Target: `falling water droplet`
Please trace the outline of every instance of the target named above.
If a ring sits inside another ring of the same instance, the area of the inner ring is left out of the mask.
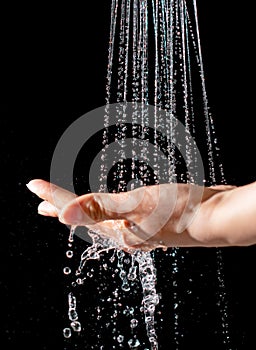
[[[72,328],[75,332],[80,332],[81,330],[81,326],[80,322],[76,321],[72,321],[74,322],[70,322],[72,323],[70,324]]]
[[[70,267],[64,267],[63,271],[65,275],[69,275],[71,272],[71,271]]]
[[[140,347],[140,342],[139,340],[135,338],[131,338],[128,342],[128,344],[131,350],[132,349],[136,349],[139,345]]]
[[[138,323],[138,320],[136,319],[132,319],[130,323],[130,327],[133,328],[137,327]]]
[[[120,344],[121,343],[124,341],[124,336],[122,335],[118,335],[117,340]]]
[[[72,258],[73,256],[73,251],[69,250],[66,252],[66,256],[69,258]]]
[[[64,328],[63,330],[63,334],[65,338],[70,338],[71,336],[71,329],[69,328]]]

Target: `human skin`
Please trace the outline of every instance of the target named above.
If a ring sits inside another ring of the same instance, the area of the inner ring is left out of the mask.
[[[205,187],[187,184],[165,184],[142,187],[132,191],[117,194],[93,193],[78,196],[73,193],[46,181],[39,179],[31,180],[27,185],[30,190],[43,200],[38,207],[38,213],[45,216],[57,217],[63,224],[77,226],[84,226],[112,239],[118,243],[124,250],[135,249],[150,250],[160,247],[164,248],[173,247],[214,247],[237,246],[248,246],[256,243],[256,182],[239,187],[223,185],[211,187]]]

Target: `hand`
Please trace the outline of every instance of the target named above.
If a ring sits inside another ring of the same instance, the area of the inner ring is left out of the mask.
[[[255,224],[247,220],[256,220],[255,204],[256,194],[256,183],[238,188],[233,186],[222,186],[207,187],[185,184],[166,184],[143,187],[132,191],[117,194],[101,193],[95,193],[78,196],[64,189],[43,180],[33,180],[26,186],[44,200],[38,207],[39,214],[49,216],[58,217],[61,222],[68,225],[84,226],[114,240],[123,248],[150,250],[160,247],[164,248],[169,247],[215,246],[244,245],[253,244],[256,237]],[[241,199],[244,209],[237,214],[237,204]],[[251,205],[254,199],[253,210]]]

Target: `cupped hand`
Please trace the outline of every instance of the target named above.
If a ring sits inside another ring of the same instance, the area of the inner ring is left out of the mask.
[[[201,233],[207,228],[207,220],[206,213],[207,206],[213,198],[218,201],[218,195],[235,187],[231,186],[223,186],[207,187],[185,184],[166,184],[142,187],[132,191],[117,194],[101,193],[92,193],[79,196],[44,180],[37,179],[29,182],[27,186],[30,190],[43,200],[38,207],[38,213],[45,216],[58,217],[61,222],[67,225],[84,226],[100,234],[116,241],[123,248],[150,250],[160,247],[164,248],[174,246],[203,246],[207,245]]]

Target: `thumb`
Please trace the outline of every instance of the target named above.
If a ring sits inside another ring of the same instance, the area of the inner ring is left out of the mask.
[[[120,194],[98,193],[88,194],[78,197],[67,204],[62,210],[58,219],[63,223],[69,225],[75,225],[79,226],[90,225],[107,220],[114,220],[129,219],[130,214],[134,212],[141,202],[143,197],[143,192],[134,190],[131,196],[131,192],[119,193]]]

